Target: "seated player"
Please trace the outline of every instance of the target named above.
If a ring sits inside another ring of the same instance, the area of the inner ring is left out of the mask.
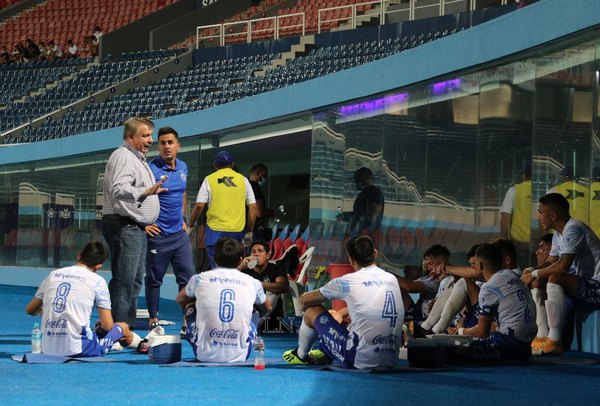
[[[469,353],[472,360],[527,360],[531,354],[530,344],[535,335],[535,306],[528,289],[512,269],[503,268],[503,252],[496,244],[481,244],[475,252],[476,266],[486,282],[481,288],[479,296],[478,321],[476,326],[469,328],[458,328],[458,334],[471,336],[477,338],[470,344]],[[492,325],[495,321],[496,331],[492,332]]]
[[[78,357],[96,357],[106,355],[113,345],[118,342],[124,346],[137,347],[141,340],[138,335],[130,331],[127,323],[113,321],[109,291],[106,281],[96,273],[102,266],[107,257],[106,248],[99,242],[89,242],[78,255],[76,265],[52,271],[44,280],[26,308],[27,313],[34,316],[42,313],[42,353],[56,355]],[[90,317],[95,304],[99,317],[99,327],[95,331],[90,328]]]
[[[551,251],[548,258],[533,271],[528,269],[523,274],[522,279],[525,284],[534,288],[533,293],[536,304],[536,310],[540,313],[537,318],[538,327],[537,338],[532,345],[537,354],[560,354],[563,350],[561,336],[567,312],[567,299],[569,298],[577,304],[597,308],[600,304],[600,239],[586,224],[570,216],[569,201],[560,193],[550,193],[540,197],[538,205],[538,219],[544,230],[554,229]]]
[[[423,336],[430,333],[445,333],[457,314],[467,305],[467,314],[471,315],[478,300],[480,282],[474,278],[478,273],[475,269],[475,252],[479,245],[478,244],[471,247],[467,253],[469,267],[448,266],[442,266],[438,268],[441,272],[454,275],[458,278],[451,290],[447,300],[435,303],[427,319],[421,324],[420,329],[417,328],[416,336]],[[470,326],[469,321],[473,318],[467,317],[462,323]]]
[[[430,271],[439,266],[445,266],[449,261],[450,252],[446,247],[439,245],[434,245],[427,249],[423,255],[423,275],[417,280],[410,281],[402,277],[397,277],[401,291],[404,308],[407,309],[405,315],[405,321],[420,321],[427,318],[436,300],[443,296],[443,301],[447,296],[446,290],[451,288],[454,281],[454,277],[437,276],[433,277]],[[417,303],[413,303],[410,293],[419,293],[420,297]]]
[[[357,271],[332,280],[320,289],[305,293],[299,298],[305,313],[299,331],[298,348],[283,353],[283,359],[293,365],[302,365],[320,362],[327,356],[348,368],[367,369],[379,367],[393,367],[396,363],[402,338],[403,306],[399,286],[395,277],[376,266],[375,261],[377,253],[370,237],[363,235],[351,238],[346,245],[350,264]],[[330,313],[321,303],[333,299],[343,299],[349,307],[339,312]],[[342,318],[349,316],[351,323],[348,329],[342,325]],[[311,350],[312,346],[320,338],[321,350]]]
[[[251,255],[243,259],[237,269],[261,282],[263,288],[274,310],[277,306],[282,294],[289,290],[289,283],[286,270],[281,268],[277,264],[269,262],[269,247],[267,242],[263,240],[256,240],[252,243],[251,250]],[[249,270],[249,264],[255,265]],[[260,316],[268,317],[269,313]]]
[[[271,306],[259,281],[237,270],[243,258],[243,248],[239,242],[231,238],[224,237],[216,241],[214,259],[217,268],[193,276],[184,289],[180,291],[176,299],[178,303],[184,308],[187,325],[186,339],[190,342],[197,360],[208,362],[244,362],[250,354],[253,340],[255,336],[257,316],[253,322],[253,308],[255,304],[267,311],[271,311]]]

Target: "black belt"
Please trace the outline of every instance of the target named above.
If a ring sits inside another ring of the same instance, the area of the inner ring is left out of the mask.
[[[122,227],[128,225],[134,225],[141,229],[143,231],[145,231],[145,226],[140,223],[137,222],[131,218],[126,216],[122,216],[117,214],[105,214],[107,215],[103,215],[102,219],[105,220],[119,222],[121,228]]]

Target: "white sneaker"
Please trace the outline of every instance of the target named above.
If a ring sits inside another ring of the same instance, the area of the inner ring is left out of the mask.
[[[112,345],[111,350],[112,351],[122,351],[123,349],[122,345],[118,342],[116,342]]]

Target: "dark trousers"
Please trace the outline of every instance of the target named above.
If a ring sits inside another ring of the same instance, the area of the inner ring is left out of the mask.
[[[128,218],[115,215],[104,215],[102,221],[102,232],[111,252],[111,269],[112,277],[109,283],[109,290],[111,298],[112,315],[115,322],[126,322],[132,329],[135,324],[137,309],[137,299],[142,285],[145,269],[147,239],[143,228],[132,220]]]
[[[146,265],[145,288],[146,301],[150,318],[157,318],[159,309],[160,291],[164,276],[166,274],[169,264],[171,264],[180,291],[183,287],[184,288],[191,277],[195,272],[190,241],[188,233],[182,230],[180,232],[166,236],[160,235],[148,238]]]

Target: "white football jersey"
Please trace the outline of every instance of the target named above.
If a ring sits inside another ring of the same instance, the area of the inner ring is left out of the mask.
[[[554,232],[550,256],[560,257],[563,254],[574,254],[575,256],[571,268],[575,274],[583,278],[590,279],[600,279],[600,240],[596,234],[587,225],[576,219],[572,218],[565,224],[562,234],[557,231]]]
[[[399,286],[396,277],[373,265],[332,280],[320,289],[321,294],[328,299],[341,299],[346,301],[351,321],[349,332],[348,345],[352,344],[357,337],[358,343],[354,364],[355,368],[372,368],[384,366],[394,366],[398,359],[399,348],[402,340],[402,328],[404,316],[404,308]]]
[[[53,271],[44,279],[35,296],[43,301],[43,311],[41,328],[43,333],[42,346],[42,353],[67,356],[80,354],[82,350],[82,337],[94,338],[89,324],[92,311],[95,306],[110,310],[111,306],[110,295],[106,281],[100,276],[84,267],[75,265]]]
[[[266,298],[261,282],[235,269],[219,268],[211,271],[207,271],[193,276],[185,287],[187,296],[196,298],[197,349],[196,356],[199,361],[210,362],[240,362],[245,361],[249,353],[252,311],[254,304],[261,304],[265,302]]]

